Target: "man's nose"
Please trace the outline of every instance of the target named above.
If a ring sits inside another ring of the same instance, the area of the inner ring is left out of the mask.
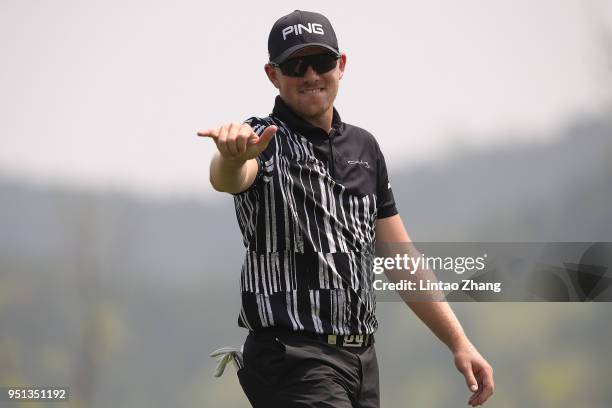
[[[304,79],[309,80],[313,80],[319,78],[319,74],[309,65],[304,75]]]

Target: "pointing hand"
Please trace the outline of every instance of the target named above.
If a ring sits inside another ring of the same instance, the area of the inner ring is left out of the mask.
[[[264,151],[274,136],[278,128],[273,125],[266,127],[259,137],[249,124],[231,123],[231,124],[222,126],[217,129],[213,128],[198,132],[198,136],[209,137],[213,139],[221,156],[225,159],[239,162],[243,162],[256,157],[263,151]]]

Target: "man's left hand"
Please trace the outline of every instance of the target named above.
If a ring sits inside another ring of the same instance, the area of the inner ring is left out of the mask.
[[[485,360],[471,343],[468,342],[458,348],[453,352],[455,365],[459,371],[463,374],[466,380],[468,387],[473,393],[467,404],[474,407],[483,404],[492,395],[494,388],[493,370],[490,364]]]

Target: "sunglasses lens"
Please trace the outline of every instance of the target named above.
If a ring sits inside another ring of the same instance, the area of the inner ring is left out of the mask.
[[[279,67],[282,73],[287,76],[300,77],[305,74],[310,65],[319,75],[331,71],[336,65],[337,58],[335,55],[327,54],[322,54],[320,55],[313,55],[297,58],[290,59],[280,64]]]
[[[307,70],[308,65],[303,58],[297,58],[295,59],[290,59],[281,64],[280,65],[281,72],[286,76],[299,77],[303,76]]]
[[[326,73],[335,68],[337,64],[337,60],[336,56],[328,54],[318,55],[313,56],[313,60],[311,64],[316,72],[320,74]]]

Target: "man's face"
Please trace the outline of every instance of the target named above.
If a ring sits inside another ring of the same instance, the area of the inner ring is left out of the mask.
[[[346,61],[346,54],[342,53],[335,68],[322,74],[318,74],[310,65],[303,77],[292,77],[283,75],[279,68],[266,64],[265,69],[270,81],[279,89],[280,97],[299,115],[305,119],[315,120],[331,110],[339,88],[339,82],[343,75]],[[326,49],[314,46],[302,49],[291,55],[290,59],[301,56],[329,53]]]

